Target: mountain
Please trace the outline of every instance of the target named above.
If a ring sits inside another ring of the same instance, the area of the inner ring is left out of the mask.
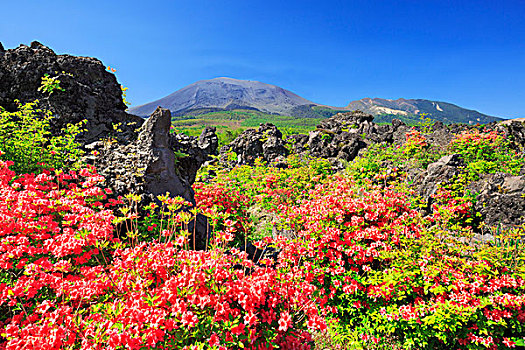
[[[129,109],[130,113],[141,116],[149,116],[158,105],[168,109],[175,115],[183,115],[193,111],[213,112],[212,111],[241,109],[256,110],[270,114],[289,115],[295,107],[303,105],[316,105],[316,104],[280,87],[255,81],[240,80],[222,77],[213,79],[199,81],[183,88],[161,99]]]
[[[401,99],[394,100],[375,98],[365,98],[351,102],[345,107],[334,107],[322,105],[303,98],[290,91],[277,86],[256,81],[249,81],[222,77],[213,79],[198,81],[158,100],[139,106],[131,108],[129,112],[138,116],[147,117],[159,106],[169,109],[174,116],[194,116],[214,112],[238,110],[258,111],[268,114],[291,116],[297,118],[327,118],[339,112],[361,110],[375,116],[375,122],[389,122],[396,117],[408,123],[417,123],[420,119],[420,114],[427,114],[430,118],[447,123],[454,123],[483,124],[504,119],[483,114],[474,110],[466,109],[450,103],[420,99]]]
[[[485,124],[490,122],[504,120],[500,118],[483,114],[477,111],[466,109],[450,103],[445,102],[420,99],[404,99],[402,98],[395,100],[376,98],[363,98],[363,99],[350,102],[345,109],[354,110],[358,109],[376,116],[376,119],[390,119],[394,118],[405,119],[413,119],[422,114],[427,114],[430,118],[447,123]]]

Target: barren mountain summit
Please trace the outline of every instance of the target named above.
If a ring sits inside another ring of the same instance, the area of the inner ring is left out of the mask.
[[[275,114],[287,114],[295,107],[303,105],[315,105],[315,103],[301,97],[292,92],[277,86],[256,81],[241,80],[224,77],[214,78],[214,79],[198,81],[179,90],[163,98],[131,109],[131,113],[142,116],[148,115],[158,106],[166,108],[175,114],[180,114],[186,111],[198,109],[215,108],[228,110],[241,108],[258,110],[263,112]]]

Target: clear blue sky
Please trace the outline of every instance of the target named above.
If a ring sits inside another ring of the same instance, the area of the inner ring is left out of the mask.
[[[525,116],[525,0],[432,1],[418,0],[407,1],[265,0],[195,0],[191,1],[163,0],[120,1],[38,0],[0,0],[0,40],[8,49],[37,39],[57,52],[98,57],[105,64],[116,68],[119,81],[129,88],[128,97],[134,106],[157,99],[196,81],[222,76],[260,81],[281,86],[317,103],[342,106],[353,100],[365,97],[399,98],[421,98],[445,101],[493,115],[508,117]]]

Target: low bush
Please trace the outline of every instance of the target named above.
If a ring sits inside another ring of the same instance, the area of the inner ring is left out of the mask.
[[[79,159],[82,153],[75,137],[81,132],[81,125],[69,125],[62,131],[62,135],[56,136],[51,135],[50,124],[52,118],[51,113],[38,108],[38,100],[32,103],[19,104],[17,112],[8,112],[0,108],[0,159],[14,162],[11,169],[19,173],[37,173],[47,168],[61,169],[66,168],[76,168],[80,166]]]
[[[477,129],[473,129],[458,134],[451,142],[449,146],[449,151],[461,154],[467,166],[467,168],[473,175],[490,173],[503,172],[509,173],[515,175],[519,174],[520,170],[525,164],[523,157],[519,155],[517,151],[510,148],[508,143],[503,136],[495,131],[489,131],[481,132]]]

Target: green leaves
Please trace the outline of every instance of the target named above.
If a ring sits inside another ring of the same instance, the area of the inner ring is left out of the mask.
[[[56,77],[50,77],[49,74],[45,74],[41,79],[41,86],[37,89],[43,93],[47,93],[50,95],[55,91],[65,91],[65,89],[60,86],[60,80]]]
[[[0,111],[0,154],[0,159],[15,162],[11,169],[18,173],[36,173],[45,168],[78,168],[80,164],[79,160],[83,152],[76,141],[76,137],[81,131],[81,123],[76,125],[68,124],[62,131],[62,135],[58,136],[51,135],[50,124],[52,117],[50,112],[38,109],[38,101],[30,103],[20,104],[17,112]]]
[[[525,165],[525,161],[522,156],[518,155],[515,150],[511,149],[509,142],[505,139],[503,135],[493,131],[480,132],[479,130],[469,130],[455,136],[448,147],[450,152],[461,154],[468,170],[473,178],[479,174],[483,174],[501,172],[506,172],[514,175],[518,175],[521,167]]]

